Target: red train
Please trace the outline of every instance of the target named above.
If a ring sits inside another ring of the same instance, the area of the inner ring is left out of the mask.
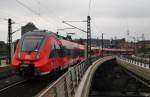
[[[15,54],[12,61],[12,66],[22,75],[42,75],[47,74],[56,70],[61,69],[67,68],[70,65],[74,63],[84,59],[84,46],[73,42],[68,41],[58,37],[57,35],[51,32],[47,31],[34,31],[24,34],[23,36],[19,42],[17,46]]]
[[[51,32],[47,31],[33,31],[25,34],[23,36],[19,42],[16,48],[16,51],[12,60],[12,66],[22,75],[32,75],[30,76],[42,75],[47,74],[54,71],[62,69],[67,68],[72,64],[73,64],[84,59],[84,54],[85,46],[77,43],[65,40],[57,35]],[[127,50],[117,49],[113,49],[103,48],[103,55],[104,54],[118,54],[122,53],[122,54],[126,53],[130,53],[131,52]],[[93,56],[97,56],[101,54],[102,53],[102,49],[96,48],[97,47],[92,47],[92,52],[91,52]]]

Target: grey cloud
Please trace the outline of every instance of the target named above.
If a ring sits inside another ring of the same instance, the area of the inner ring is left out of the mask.
[[[92,0],[92,7],[91,12],[92,20],[97,26],[100,31],[106,34],[106,36],[104,37],[110,38],[113,36],[125,37],[127,28],[131,29],[131,35],[142,32],[146,34],[146,39],[150,39],[150,38],[147,34],[150,30],[149,28],[150,22],[150,8],[149,3],[150,5],[150,0]],[[0,0],[0,17],[12,17],[16,22],[20,22],[24,21],[26,22],[19,25],[17,26],[20,26],[25,23],[30,21],[33,22],[39,27],[43,29],[47,29],[56,31],[57,27],[58,28],[68,27],[60,22],[62,22],[62,20],[84,20],[86,19],[89,0],[18,0],[20,1],[27,5],[35,11],[41,14],[42,15],[38,16],[28,10],[16,2],[16,0]],[[73,24],[85,29],[86,24],[79,23],[77,24]],[[5,30],[7,33],[7,25],[4,30],[0,30],[1,31]],[[96,28],[93,27],[92,30],[96,32]],[[73,30],[73,33],[74,32],[78,32],[78,30]],[[97,33],[92,31],[93,35]],[[85,37],[84,33],[82,36]],[[0,24],[1,27],[3,25],[1,24]],[[20,36],[16,36],[16,38],[18,37]],[[3,40],[1,37],[0,39]],[[7,36],[6,34],[5,37]],[[5,40],[7,39],[6,37]]]

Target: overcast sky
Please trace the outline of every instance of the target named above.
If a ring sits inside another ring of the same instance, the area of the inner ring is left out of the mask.
[[[15,24],[13,24],[13,31],[19,28],[24,25],[28,22],[32,22],[38,27],[41,29],[47,29],[56,32],[58,28],[59,29],[67,27],[69,27],[61,22],[64,20],[80,20],[78,21],[86,20],[86,18],[88,14],[88,6],[89,0],[17,0],[19,1],[25,5],[26,5],[35,12],[32,12],[20,4],[15,0],[0,0],[0,41],[7,41],[7,21],[2,19],[5,18],[12,18],[15,22]],[[128,29],[130,33],[128,39],[133,40],[133,36],[139,39],[140,40],[143,33],[145,37],[145,39],[150,39],[150,0],[90,0],[92,1],[91,5],[91,9],[90,13],[91,17],[92,33],[92,37],[96,37],[99,36],[100,38],[102,31],[104,34],[104,38],[111,39],[118,38],[116,39],[123,38],[123,37],[127,38],[127,31]],[[75,38],[85,38],[86,34],[83,32],[77,30],[69,29],[71,30],[60,31],[60,34],[65,36],[67,32],[74,32],[77,34],[72,37]],[[71,23],[74,25],[86,30],[86,23]],[[13,40],[20,38],[20,32],[16,32],[13,36]]]

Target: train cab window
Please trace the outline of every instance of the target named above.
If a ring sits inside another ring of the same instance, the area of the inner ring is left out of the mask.
[[[42,44],[44,37],[42,36],[26,36],[23,41],[22,45],[22,49],[20,50],[25,51],[38,51],[40,48]]]

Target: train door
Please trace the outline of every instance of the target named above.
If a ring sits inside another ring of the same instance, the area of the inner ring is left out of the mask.
[[[65,51],[64,46],[63,46],[61,41],[58,39],[57,38],[57,42],[56,46],[57,44],[57,49],[59,57],[57,58],[59,66],[62,68],[65,68],[65,65],[64,67],[65,63],[65,60],[64,59],[66,54]]]
[[[52,43],[51,50],[49,57],[50,62],[51,66],[52,69],[56,69],[58,67],[57,56],[58,58],[58,53],[57,52],[55,43]]]
[[[63,66],[64,62],[63,64],[63,57],[61,51],[60,45],[57,43],[55,43],[56,54],[57,54],[56,60],[58,67],[57,65],[57,69],[59,66],[59,68]]]

